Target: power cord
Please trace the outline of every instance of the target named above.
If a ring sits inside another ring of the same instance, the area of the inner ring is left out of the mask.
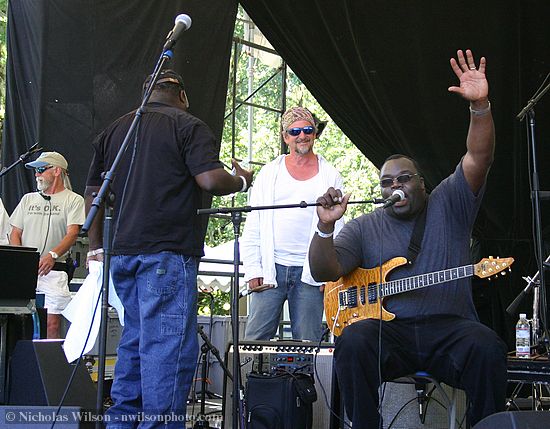
[[[318,382],[322,392],[325,404],[331,415],[337,418],[340,422],[345,425],[343,426],[351,429],[352,427],[348,422],[331,408],[331,404],[329,402],[327,393],[325,387],[319,377],[317,369],[317,357],[320,350],[322,339],[330,332],[330,328],[326,328],[322,334],[316,348],[314,352],[314,362],[313,362],[315,378]]]

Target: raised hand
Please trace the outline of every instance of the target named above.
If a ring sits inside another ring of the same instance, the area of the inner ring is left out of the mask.
[[[485,57],[481,57],[478,68],[476,66],[475,61],[471,50],[466,50],[465,56],[462,50],[457,50],[457,57],[458,61],[454,58],[449,59],[452,68],[460,82],[460,86],[452,86],[448,88],[449,92],[457,93],[467,100],[473,102],[488,98],[488,83],[485,75],[486,63]]]

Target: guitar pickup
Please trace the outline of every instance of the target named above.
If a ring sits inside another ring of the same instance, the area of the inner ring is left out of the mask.
[[[352,308],[357,307],[357,296],[358,298],[357,290],[357,286],[352,286],[347,289],[339,292],[339,308]]]
[[[378,298],[377,288],[378,284],[376,283],[372,283],[368,285],[368,300],[369,304],[373,304],[377,302]]]

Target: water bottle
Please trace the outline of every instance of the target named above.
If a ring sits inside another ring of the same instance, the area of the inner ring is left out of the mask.
[[[516,325],[516,358],[530,358],[530,347],[531,343],[530,338],[530,326],[528,321],[526,317],[526,314],[522,313]]]

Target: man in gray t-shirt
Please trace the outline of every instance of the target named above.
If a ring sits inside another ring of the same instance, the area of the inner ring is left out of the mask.
[[[338,236],[333,240],[334,223],[345,211],[350,196],[331,188],[320,198],[318,232],[312,239],[309,256],[313,277],[318,281],[334,281],[358,268],[375,268],[396,257],[406,257],[417,219],[425,215],[425,228],[420,251],[413,264],[406,264],[390,271],[387,280],[397,280],[471,264],[469,252],[469,240],[484,190],[486,177],[493,160],[494,144],[494,127],[488,95],[488,85],[485,75],[486,60],[482,57],[477,68],[470,50],[457,52],[457,59],[451,59],[451,65],[461,85],[450,87],[448,91],[457,93],[470,103],[470,126],[466,143],[467,151],[453,173],[439,184],[428,198],[420,168],[414,160],[404,155],[393,155],[383,163],[380,174],[382,196],[387,199],[396,194],[393,205],[355,219],[346,224]],[[443,277],[440,283],[394,295],[384,300],[384,307],[396,316],[394,320],[379,322],[378,313],[343,327],[338,312],[330,318],[328,303],[326,309],[329,326],[340,334],[336,341],[335,366],[347,413],[352,420],[354,429],[380,427],[378,390],[380,382],[423,371],[448,384],[465,390],[470,403],[470,421],[473,425],[485,416],[504,409],[506,384],[506,346],[494,332],[479,322],[472,300],[470,278]],[[357,292],[357,299],[368,299]],[[336,301],[335,308],[342,304]]]
[[[69,289],[67,268],[65,263],[70,248],[75,242],[85,218],[84,198],[72,191],[67,173],[68,163],[62,155],[56,152],[43,152],[36,160],[26,164],[26,168],[34,168],[38,191],[24,195],[10,218],[12,229],[10,236],[10,244],[36,247],[40,253],[38,271],[37,292],[45,295],[45,307],[48,311],[47,324],[47,338],[61,338],[61,312],[71,300]]]

